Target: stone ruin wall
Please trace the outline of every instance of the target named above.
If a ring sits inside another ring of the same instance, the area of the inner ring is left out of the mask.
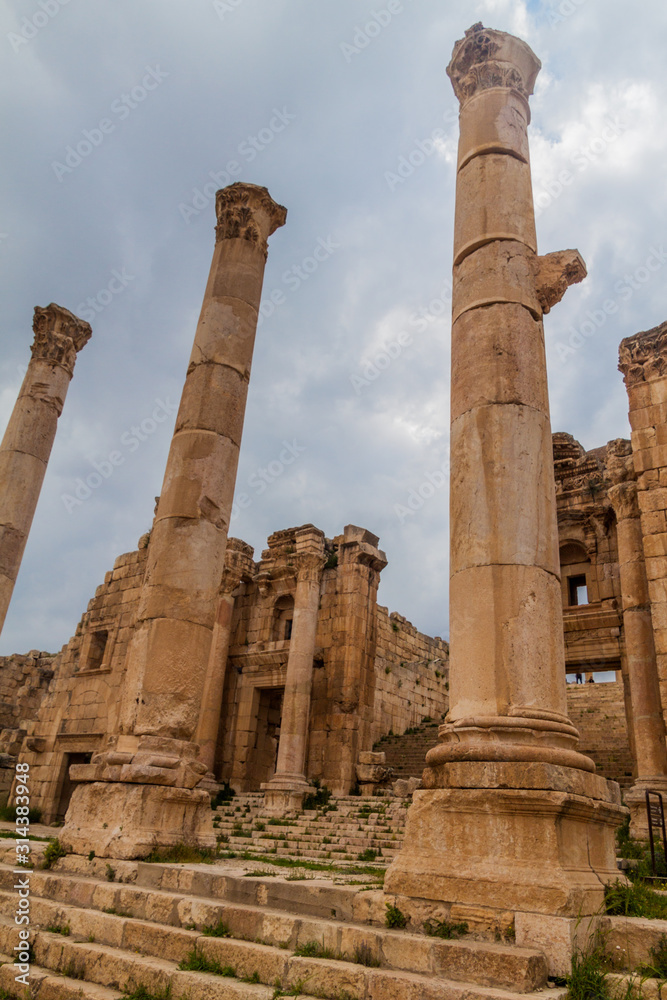
[[[69,642],[52,661],[53,677],[38,714],[28,726],[23,759],[30,763],[34,803],[44,809],[44,821],[49,822],[56,818],[61,795],[67,795],[69,784],[68,765],[99,748],[106,733],[114,731],[127,646],[133,629],[140,586],[144,573],[146,552],[145,548],[119,556],[97,590]]]
[[[377,606],[378,633],[376,663],[376,697],[372,739],[373,743],[388,733],[401,734],[427,717],[440,722],[448,707],[449,650],[447,642],[438,637],[432,638],[420,632],[406,619],[395,612],[389,614],[387,607]]]
[[[9,729],[25,729],[29,721],[33,720],[42,703],[53,675],[54,654],[32,650],[26,654],[16,654],[0,657],[0,730]]]

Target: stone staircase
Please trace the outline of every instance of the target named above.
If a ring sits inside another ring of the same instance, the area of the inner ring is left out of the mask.
[[[29,876],[31,949],[30,996],[39,1000],[114,1000],[129,995],[138,1000],[229,1000],[236,998],[272,999],[281,996],[319,997],[328,1000],[515,1000],[540,990],[547,984],[547,964],[541,951],[466,936],[450,940],[386,927],[386,899],[380,889],[366,891],[320,878],[307,881],[257,877],[230,862],[175,865],[89,859],[72,855],[59,859],[52,871],[37,870],[39,847],[35,846],[35,867]],[[17,905],[14,845],[0,852],[0,962],[0,989],[3,996],[24,997],[24,988],[15,982],[16,966],[11,963],[19,933],[14,921]],[[552,997],[564,998],[565,989],[553,988]]]
[[[249,852],[267,859],[295,859],[329,861],[339,864],[375,861],[386,866],[396,855],[402,846],[405,821],[410,802],[387,797],[369,797],[349,796],[331,797],[328,803],[284,819],[273,818],[264,814],[262,793],[241,793],[215,810],[214,823],[221,849],[233,852]]]
[[[632,759],[629,747],[622,683],[567,684],[568,715],[581,734],[580,750],[596,762],[598,774],[619,782],[623,789],[632,785]],[[405,734],[381,737],[373,749],[385,752],[386,765],[394,768],[395,778],[421,777],[427,751],[438,743],[438,722],[421,724]]]
[[[385,752],[387,766],[394,768],[395,778],[421,777],[425,764],[426,752],[438,743],[438,734],[439,722],[427,722],[419,725],[402,735],[391,735],[382,737],[375,745],[374,749]]]
[[[620,783],[622,789],[632,785],[632,759],[629,746],[622,684],[616,682],[591,684],[567,684],[567,700],[569,717],[582,736],[578,749],[596,762],[597,773]]]

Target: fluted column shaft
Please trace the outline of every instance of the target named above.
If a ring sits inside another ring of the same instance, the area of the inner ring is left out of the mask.
[[[0,448],[0,632],[3,626],[41,490],[57,427],[73,372],[77,353],[90,340],[91,330],[89,324],[79,319],[66,309],[52,303],[46,308],[35,307],[33,326],[35,336],[31,351],[31,359]]]
[[[286,211],[271,199],[266,189],[255,185],[236,183],[216,194],[217,240],[182,396],[148,553],[148,562],[138,608],[137,627],[130,654],[122,723],[124,732],[192,741],[198,723],[216,613],[218,587],[224,562],[269,235],[285,222]]]

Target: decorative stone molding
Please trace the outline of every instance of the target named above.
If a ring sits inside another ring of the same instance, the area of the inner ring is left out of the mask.
[[[626,439],[615,439],[607,443],[605,466],[605,473],[612,486],[636,480],[636,474],[632,454],[632,443]]]
[[[72,377],[77,354],[89,340],[92,334],[91,325],[80,319],[66,309],[52,302],[48,307],[34,307],[33,329],[35,336],[31,349],[32,358],[62,365]]]
[[[647,382],[653,379],[664,377],[667,373],[667,321],[652,329],[624,339],[621,343],[619,349],[619,370],[623,373],[625,385],[629,389],[638,383]]]
[[[541,63],[524,42],[504,32],[486,28],[479,22],[466,31],[465,38],[456,42],[451,62],[447,68],[456,96],[462,105],[479,92],[495,88],[512,89],[526,99],[532,94],[536,77],[541,67]]]
[[[242,239],[260,247],[266,259],[268,252],[268,238],[277,229],[285,224],[287,211],[284,207],[274,202],[266,188],[256,185],[237,182],[217,192],[216,199],[216,243],[228,239]]]
[[[227,547],[225,557],[225,566],[222,576],[219,591],[220,595],[231,595],[241,582],[251,580],[254,572],[254,564],[253,560],[254,550],[251,546],[239,539],[229,537],[227,541]]]
[[[630,518],[640,518],[640,512],[637,497],[637,486],[636,482],[628,481],[619,483],[609,488],[608,495],[616,514],[618,520]]]

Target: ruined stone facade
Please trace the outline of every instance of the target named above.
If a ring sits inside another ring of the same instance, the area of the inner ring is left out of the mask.
[[[376,604],[377,571],[364,562],[365,549],[375,536],[350,526],[340,535],[325,542],[326,561],[321,576],[309,724],[304,733],[307,744],[306,779],[317,778],[333,790],[346,794],[356,783],[355,769],[359,752],[370,750],[374,742],[388,731],[401,732],[428,716],[440,719],[447,706],[448,648],[445,642],[422,635],[404,618]],[[89,604],[70,642],[48,664],[53,677],[37,711],[28,699],[21,704],[30,709],[23,758],[31,764],[34,804],[48,821],[64,817],[73,789],[68,767],[87,763],[103,745],[106,733],[118,731],[120,693],[125,680],[126,662],[150,545],[149,536],[144,536],[137,551],[120,556]],[[295,538],[301,527],[273,533],[260,560],[246,565],[245,579],[236,582],[228,654],[214,669],[225,676],[212,775],[219,781],[228,781],[239,791],[257,790],[274,775],[287,667],[292,634],[296,585]],[[24,656],[4,660],[5,685],[22,675]],[[243,543],[230,539],[229,552],[238,552]],[[7,715],[5,723],[14,725],[16,715]]]

